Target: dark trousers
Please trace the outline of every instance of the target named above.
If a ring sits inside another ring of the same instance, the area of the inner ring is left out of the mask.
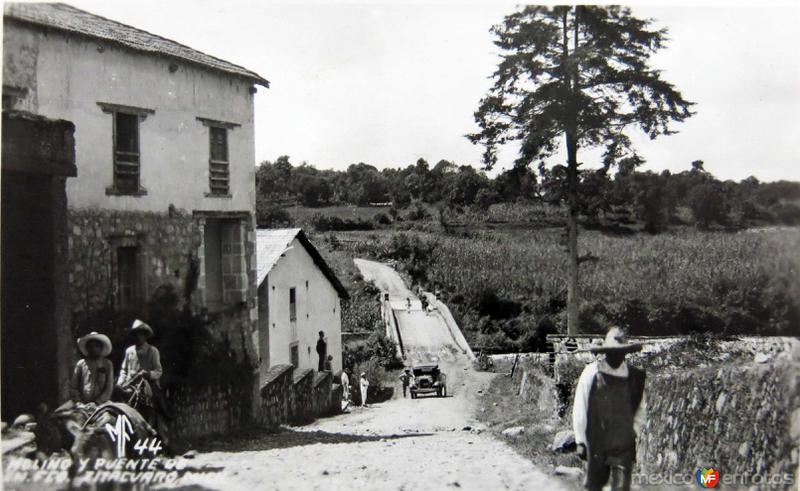
[[[631,486],[631,478],[634,459],[634,454],[631,450],[619,452],[593,451],[590,449],[587,460],[585,481],[584,485],[587,490],[594,491],[600,491],[611,479],[611,491],[629,491]]]

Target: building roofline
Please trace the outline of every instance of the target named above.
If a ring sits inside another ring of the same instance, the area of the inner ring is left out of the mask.
[[[230,69],[196,60],[187,57],[157,49],[151,50],[140,48],[133,44],[108,36],[104,36],[28,17],[23,17],[16,13],[9,13],[8,6],[14,4],[7,4],[4,13],[4,19],[16,22],[68,33],[85,38],[102,40],[137,52],[153,55],[157,55],[202,67],[208,70],[225,73],[229,75],[249,80],[266,88],[270,88],[270,82],[258,74],[242,66],[198,50],[179,42],[121,22],[86,11],[65,3],[52,3],[51,5],[67,8],[93,17],[115,25],[124,27],[171,44],[211,59],[222,65],[228,65]]]
[[[296,236],[296,237],[309,253],[316,264],[338,293],[340,298],[344,300],[349,300],[350,297],[349,293],[329,266],[313,244],[310,241],[302,229],[300,229]]]

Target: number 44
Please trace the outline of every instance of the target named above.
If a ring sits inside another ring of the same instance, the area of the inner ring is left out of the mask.
[[[151,454],[155,458],[162,449],[162,447],[160,439],[153,437],[155,438],[149,438],[142,440],[137,440],[134,445],[134,449],[140,456],[147,452]]]

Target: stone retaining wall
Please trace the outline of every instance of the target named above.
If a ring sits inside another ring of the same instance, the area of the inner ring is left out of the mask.
[[[314,377],[313,384],[312,407],[313,416],[318,417],[329,414],[331,403],[332,382],[333,378],[331,372],[317,372]]]
[[[693,472],[699,467],[715,467],[728,474],[751,475],[778,475],[791,474],[797,470],[800,442],[800,397],[798,390],[800,363],[734,365],[655,375],[649,378],[647,385],[648,403],[648,417],[638,442],[638,461],[644,473],[668,474],[680,469]]]
[[[260,426],[268,428],[275,428],[283,424],[288,423],[291,410],[291,403],[293,388],[293,377],[294,367],[290,365],[276,365],[271,367],[267,373],[264,385],[260,388],[260,410],[258,416],[258,421]]]
[[[293,424],[301,424],[309,422],[313,420],[315,415],[313,409],[313,397],[314,371],[311,369],[302,369],[295,372],[291,397],[291,409],[289,421]]]
[[[175,386],[165,389],[165,393],[174,413],[174,418],[172,422],[172,430],[176,439],[187,440],[203,436],[222,434],[238,430],[247,426],[252,422],[252,381],[242,381],[238,384],[214,385],[202,388],[183,386]]]

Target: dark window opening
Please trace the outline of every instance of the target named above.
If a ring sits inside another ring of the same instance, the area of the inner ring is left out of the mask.
[[[296,308],[296,288],[290,288],[289,293],[289,309],[290,321],[296,321],[297,317]]]
[[[139,306],[140,301],[140,279],[138,247],[117,247],[118,283],[117,302],[119,308],[127,308]]]
[[[204,229],[205,279],[205,302],[208,310],[214,312],[222,309],[224,302],[222,259],[222,221],[210,219],[206,221]]]
[[[212,126],[209,127],[210,143],[210,157],[209,166],[210,186],[211,194],[216,195],[228,195],[230,192],[229,180],[230,182],[227,130],[226,128]]]
[[[140,159],[139,136],[139,115],[117,112],[114,115],[114,187],[119,193],[133,194],[139,192],[140,184]]]
[[[297,344],[293,344],[295,345],[290,346],[290,357],[291,363],[295,368],[299,368],[299,349]]]

